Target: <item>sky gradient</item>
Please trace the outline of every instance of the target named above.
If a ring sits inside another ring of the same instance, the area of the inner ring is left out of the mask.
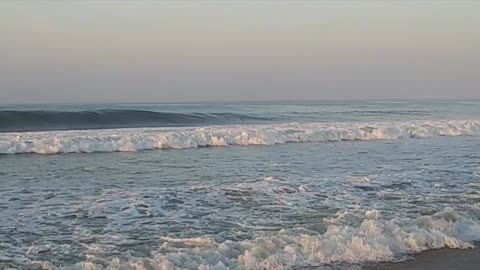
[[[410,1],[272,2],[261,1],[241,2],[188,2],[132,1],[128,2],[88,1],[1,1],[0,6],[0,103],[61,102],[151,102],[229,100],[335,99],[408,98],[480,98],[480,1]]]

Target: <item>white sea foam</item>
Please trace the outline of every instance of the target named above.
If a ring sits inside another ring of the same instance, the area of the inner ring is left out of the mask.
[[[197,128],[171,129],[151,128],[68,131],[31,132],[19,133],[0,133],[0,154],[33,153],[42,154],[107,152],[147,150],[152,149],[180,149],[213,146],[248,145],[266,145],[281,144],[293,142],[315,142],[365,140],[399,139],[406,138],[426,138],[436,136],[469,136],[480,135],[480,121],[464,120],[466,121],[419,121],[397,122],[347,123],[320,123],[288,124],[224,126]]]
[[[329,225],[325,233],[316,235],[300,234],[287,230],[282,230],[276,233],[266,233],[257,236],[252,239],[238,242],[232,241],[217,242],[207,236],[188,239],[179,239],[168,237],[164,237],[159,240],[163,243],[157,251],[152,252],[152,256],[148,258],[140,258],[136,257],[105,259],[100,260],[94,257],[67,269],[160,269],[164,270],[183,269],[207,269],[211,270],[240,269],[250,270],[259,269],[271,270],[288,269],[305,266],[323,266],[336,263],[358,264],[368,262],[390,261],[401,259],[406,254],[419,252],[431,249],[448,248],[454,248],[465,249],[474,247],[471,241],[480,240],[480,225],[477,208],[474,215],[449,209],[429,216],[421,216],[415,219],[406,218],[402,219],[385,220],[381,219],[381,213],[374,209],[365,212],[364,220],[358,226],[346,225]],[[46,269],[58,269],[46,262],[31,262],[36,266],[40,265]]]
[[[352,177],[350,178],[351,182],[356,183],[370,183],[371,181],[372,180],[368,177],[364,176],[365,177]]]

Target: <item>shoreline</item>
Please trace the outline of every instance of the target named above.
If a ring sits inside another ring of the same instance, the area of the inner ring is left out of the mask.
[[[361,270],[453,270],[457,269],[462,270],[476,270],[480,269],[480,248],[477,247],[472,249],[447,249],[429,250],[413,255],[414,260],[410,260],[396,263],[392,262],[379,263],[374,265],[366,265],[362,266]]]

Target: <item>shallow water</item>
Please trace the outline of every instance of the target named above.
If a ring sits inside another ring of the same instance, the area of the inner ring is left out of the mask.
[[[469,248],[480,235],[480,135],[473,133],[429,133],[425,136],[407,136],[379,138],[368,140],[323,140],[271,145],[238,146],[173,149],[127,152],[44,155],[32,154],[0,155],[0,268],[27,269],[293,269],[304,267],[333,267],[347,269],[369,262],[403,260],[409,254],[435,248]],[[412,123],[408,118],[375,123]],[[65,132],[51,133],[47,136],[63,136]],[[22,134],[22,136],[40,136],[45,133]],[[75,131],[82,132],[118,132],[114,131]]]

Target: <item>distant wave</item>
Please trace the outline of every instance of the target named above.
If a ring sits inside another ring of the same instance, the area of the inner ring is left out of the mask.
[[[410,138],[426,138],[438,136],[480,136],[480,121],[474,120],[456,121],[414,121],[392,122],[366,122],[284,124],[221,126],[194,128],[179,128],[175,129],[157,128],[112,129],[67,131],[28,132],[18,133],[0,133],[0,154],[34,153],[42,154],[77,153],[135,151],[157,149],[179,149],[214,146],[249,145],[270,145],[297,142],[316,142],[395,139]]]
[[[431,113],[426,111],[418,110],[357,110],[353,111],[346,111],[341,113],[345,113],[362,114],[377,115],[430,115]]]
[[[103,110],[81,111],[44,111],[36,110],[34,111],[0,111],[0,132],[40,131],[55,130],[74,130],[85,129],[116,128],[157,127],[192,126],[215,124],[223,124],[256,123],[266,121],[270,119],[255,116],[231,113],[183,113],[161,112],[138,110]]]

